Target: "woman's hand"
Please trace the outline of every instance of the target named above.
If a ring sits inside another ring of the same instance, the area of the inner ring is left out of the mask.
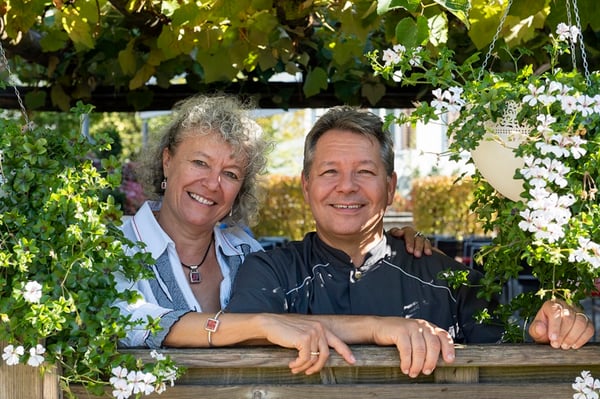
[[[428,255],[432,255],[432,246],[430,241],[421,233],[417,231],[410,226],[406,226],[401,228],[391,228],[388,232],[393,236],[397,238],[404,239],[407,251],[419,259],[423,254]]]
[[[537,343],[549,343],[553,348],[572,349],[576,349],[582,346],[590,340],[594,334],[594,326],[585,313],[578,311],[561,300],[548,300],[543,304],[529,328],[529,334]]]

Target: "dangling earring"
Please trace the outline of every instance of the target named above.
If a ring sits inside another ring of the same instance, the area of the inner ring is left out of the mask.
[[[165,177],[161,183],[161,186],[160,186],[162,190],[166,190],[167,186],[167,178]]]
[[[233,213],[233,209],[231,208],[229,213],[229,217],[231,217]]]

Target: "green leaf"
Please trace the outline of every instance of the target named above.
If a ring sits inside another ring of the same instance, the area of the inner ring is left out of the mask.
[[[151,78],[155,70],[154,66],[148,64],[144,64],[136,73],[129,83],[129,89],[134,90],[139,88],[145,85],[147,81]]]
[[[229,81],[233,79],[237,75],[238,71],[232,64],[229,52],[230,50],[221,46],[213,53],[207,51],[198,53],[197,59],[202,66],[204,73],[204,83],[210,83],[220,81],[220,80]]]
[[[427,19],[422,16],[418,16],[416,21],[410,17],[405,18],[399,21],[396,27],[395,35],[398,42],[406,47],[415,47],[424,44],[427,40],[429,36],[429,28]]]
[[[156,40],[156,46],[163,51],[164,56],[165,60],[169,59],[174,58],[180,54],[179,50],[179,46],[177,40],[177,36],[171,27],[167,25],[162,28],[160,34]]]
[[[79,15],[79,11],[75,8],[65,7],[61,14],[61,22],[64,30],[65,30],[76,47],[80,49],[88,48],[89,49],[94,48],[95,43],[91,33],[91,28],[84,18]]]
[[[447,17],[445,13],[440,13],[430,18],[428,22],[429,30],[430,32],[429,41],[436,47],[441,45],[447,43],[448,39],[448,22]]]
[[[546,0],[529,0],[526,2],[513,1],[510,11],[509,10],[510,15],[517,16],[524,19],[539,12],[543,12],[546,7]]]
[[[303,87],[303,91],[306,96],[310,97],[317,94],[322,90],[326,90],[328,86],[328,77],[326,72],[323,68],[317,67],[309,71],[306,77]]]
[[[40,44],[45,52],[52,52],[57,51],[65,47],[66,43],[69,38],[66,32],[62,31],[54,30],[49,30],[40,40]]]
[[[384,14],[391,10],[401,8],[405,9],[408,11],[412,12],[416,11],[420,4],[421,4],[420,0],[377,0],[377,13],[380,15]]]
[[[474,7],[471,11],[470,19],[474,22],[473,23],[468,33],[470,38],[478,49],[481,49],[487,46],[491,41],[499,26],[503,8],[496,4],[491,5],[484,5],[480,7]]]
[[[331,48],[333,57],[333,61],[339,65],[343,65],[347,63],[352,62],[354,58],[362,56],[362,47],[360,43],[356,40],[349,39],[344,41],[336,43],[331,43],[330,49]]]
[[[64,111],[68,111],[70,107],[70,97],[66,94],[61,85],[56,84],[52,86],[51,93],[51,99],[53,104],[57,106]]]
[[[119,64],[124,74],[130,75],[134,74],[137,70],[137,66],[134,49],[135,40],[130,40],[125,49],[120,51],[118,55]]]
[[[361,88],[361,96],[366,97],[371,105],[375,105],[385,94],[386,90],[385,85],[378,83],[373,84],[364,84]]]
[[[252,0],[251,2],[251,6],[252,8],[257,10],[270,9],[273,7],[273,0]]]
[[[46,101],[46,91],[31,91],[25,94],[25,103],[28,109],[32,110],[43,107]]]
[[[468,29],[470,27],[469,16],[471,5],[471,0],[434,0],[434,2],[438,4],[449,12],[456,16]]]

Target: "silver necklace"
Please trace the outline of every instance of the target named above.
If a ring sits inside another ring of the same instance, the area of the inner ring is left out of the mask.
[[[200,263],[193,265],[188,265],[182,262],[181,261],[181,265],[189,269],[189,280],[191,284],[197,284],[201,282],[202,278],[199,270],[200,266],[202,266],[206,259],[210,249],[214,240],[214,236],[213,236]]]

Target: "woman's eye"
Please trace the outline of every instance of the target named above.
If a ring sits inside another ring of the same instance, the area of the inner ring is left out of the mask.
[[[198,166],[207,166],[207,163],[205,161],[201,160],[194,160],[193,163]]]
[[[227,171],[223,173],[229,178],[233,180],[239,180],[239,176],[235,173],[233,172]]]

